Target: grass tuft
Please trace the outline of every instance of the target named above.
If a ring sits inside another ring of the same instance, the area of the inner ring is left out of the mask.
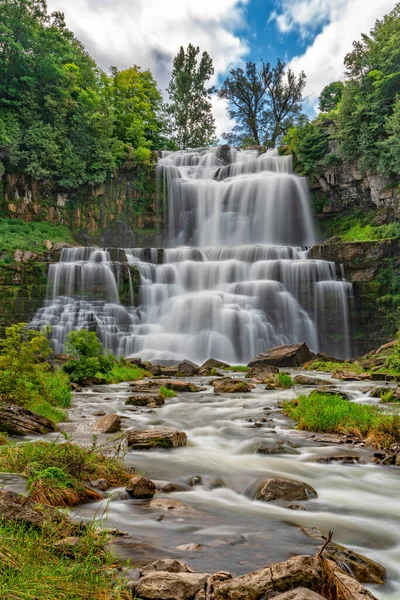
[[[279,373],[278,376],[278,382],[281,387],[285,388],[289,388],[293,386],[293,381],[289,374],[283,373]]]
[[[159,393],[162,397],[167,398],[172,398],[177,396],[176,392],[165,387],[166,386],[161,386],[159,389]]]
[[[350,434],[358,437],[381,448],[388,448],[392,445],[400,442],[400,416],[385,414],[377,407],[358,404],[345,400],[338,395],[328,395],[315,391],[308,396],[303,395],[293,401],[285,402],[283,410],[284,414],[298,422],[297,428],[303,430],[327,433]]]
[[[105,374],[101,372],[101,377],[104,378],[107,384],[114,384],[122,382],[138,380],[143,378],[149,375],[146,371],[134,365],[130,366],[118,364],[115,364],[109,372]]]

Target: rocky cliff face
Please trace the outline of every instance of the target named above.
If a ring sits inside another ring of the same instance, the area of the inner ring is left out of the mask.
[[[384,222],[400,218],[400,188],[397,182],[391,178],[372,174],[362,174],[355,163],[351,164],[338,164],[325,169],[322,173],[315,175],[310,182],[310,187],[314,196],[316,204],[322,218],[345,211],[350,211],[356,208],[361,208],[367,211],[378,209],[381,213]]]
[[[95,244],[121,246],[131,246],[150,245],[162,224],[162,213],[159,209],[156,191],[155,166],[142,166],[134,169],[129,174],[121,175],[98,186],[84,186],[72,191],[63,191],[38,182],[24,175],[10,174],[4,177],[0,189],[0,209],[3,216],[14,216],[28,221],[45,220],[54,223],[62,223],[68,226],[80,242],[85,245]]]

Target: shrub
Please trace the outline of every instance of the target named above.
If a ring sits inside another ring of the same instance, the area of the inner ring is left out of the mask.
[[[130,365],[123,362],[118,362],[113,365],[111,370],[107,372],[104,376],[105,382],[111,384],[115,384],[120,382],[131,381],[137,380],[149,375],[147,372],[140,368],[135,365]]]
[[[75,356],[76,358],[87,357],[95,357],[97,358],[101,356],[103,352],[103,347],[95,332],[93,332],[82,329],[83,330],[69,331],[67,338],[67,342],[65,346],[65,350],[68,355]]]
[[[291,377],[288,374],[284,373],[279,373],[278,376],[278,384],[284,388],[288,388],[293,386],[293,382]]]
[[[167,388],[163,386],[162,385],[159,389],[159,393],[162,397],[167,398],[172,398],[177,396],[176,392]]]

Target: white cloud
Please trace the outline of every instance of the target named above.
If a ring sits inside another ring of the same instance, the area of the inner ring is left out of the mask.
[[[248,0],[172,0],[48,0],[49,11],[61,11],[65,13],[67,25],[84,44],[86,48],[105,71],[112,65],[122,69],[136,64],[146,69],[150,69],[164,92],[169,80],[173,59],[182,44],[185,48],[190,42],[208,52],[214,61],[215,73],[213,84],[215,84],[219,75],[226,73],[233,66],[241,62],[248,51],[247,42],[235,35],[235,29],[245,22],[244,8]],[[214,98],[215,115],[219,132],[226,131],[229,126],[227,117],[219,102]]]
[[[300,0],[283,0],[282,13],[273,15],[282,32],[298,28],[305,35],[314,29],[315,23],[328,22],[302,55],[293,58],[290,62],[290,66],[297,72],[304,70],[307,76],[307,85],[305,91],[305,95],[310,97],[307,103],[310,112],[316,112],[318,103],[318,97],[323,88],[332,81],[344,79],[344,66],[343,61],[346,54],[351,51],[353,41],[360,39],[362,33],[369,33],[375,22],[393,9],[396,4],[395,0]]]

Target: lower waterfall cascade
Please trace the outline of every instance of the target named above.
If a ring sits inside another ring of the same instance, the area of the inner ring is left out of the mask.
[[[244,364],[259,353],[273,346],[304,341],[313,350],[344,358],[351,356],[350,314],[352,301],[352,286],[344,278],[343,268],[335,263],[310,258],[309,249],[317,240],[306,179],[293,174],[291,158],[270,150],[263,154],[253,150],[239,151],[221,147],[161,153],[157,167],[158,187],[164,195],[165,248],[102,249],[94,247],[64,248],[59,262],[50,266],[46,302],[32,320],[31,327],[40,328],[50,325],[52,345],[56,353],[62,353],[68,331],[81,328],[95,329],[106,347],[118,356],[136,356],[156,362],[187,359],[200,363],[211,357],[235,364]],[[140,274],[139,294],[135,294],[131,273],[136,266]],[[120,286],[122,278],[126,279],[129,293],[121,301]]]

